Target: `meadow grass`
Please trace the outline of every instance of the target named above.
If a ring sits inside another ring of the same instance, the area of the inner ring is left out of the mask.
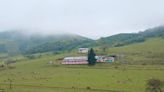
[[[13,64],[14,68],[11,69],[6,67],[0,70],[0,89],[4,89],[4,92],[144,92],[146,83],[148,79],[155,78],[164,81],[164,65],[160,64],[152,64],[140,65],[142,64],[124,65],[115,63],[113,64],[105,63],[101,64],[97,64],[91,67],[87,65],[60,65],[60,58],[67,56],[79,55],[73,51],[74,52],[67,52],[59,54],[44,55],[38,58],[34,59],[22,59],[22,61]],[[162,62],[164,58],[159,56],[164,54],[163,47],[164,41],[160,38],[149,40],[143,43],[135,44],[123,47],[115,48],[108,49],[107,54],[114,53],[120,53],[121,51],[125,51],[127,60],[130,60],[130,62],[144,61],[145,59],[151,60],[150,55],[155,55],[154,60],[162,59],[160,62]],[[52,65],[47,64],[49,60],[56,63]],[[12,80],[11,84],[13,89],[10,89],[10,85],[9,79]],[[159,45],[160,43],[159,49],[154,49]]]
[[[72,91],[81,92],[85,90],[85,92],[104,92],[104,90],[110,92],[110,90],[121,92],[121,91],[128,92],[144,92],[145,88],[145,84],[148,79],[155,78],[162,80],[164,80],[164,66],[162,65],[122,65],[100,64],[95,65],[97,66],[90,67],[86,65],[47,65],[48,60],[55,60],[55,56],[51,55],[53,56],[48,56],[33,60],[23,61],[16,64],[15,63],[16,68],[12,69],[8,69],[2,70],[0,72],[0,80],[1,86],[5,84],[8,84],[3,88],[11,92],[18,91],[25,92],[53,92],[51,91],[60,92],[70,92]],[[9,90],[9,83],[8,79],[11,79],[14,87],[13,87],[12,91]],[[88,86],[91,89],[99,89],[97,90],[86,90]],[[44,89],[41,91],[39,90]],[[32,86],[27,86],[30,85]]]

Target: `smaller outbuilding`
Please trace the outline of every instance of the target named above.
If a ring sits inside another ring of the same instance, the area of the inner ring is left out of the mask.
[[[80,53],[88,53],[89,49],[90,48],[79,48],[78,51]]]
[[[106,62],[110,63],[114,62],[115,58],[114,60],[114,57],[104,56],[96,56],[97,62]]]
[[[114,57],[106,57],[106,62],[111,63],[113,63],[115,59]]]

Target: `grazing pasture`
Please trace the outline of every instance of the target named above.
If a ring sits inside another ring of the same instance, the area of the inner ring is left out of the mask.
[[[147,80],[154,78],[159,80],[164,81],[164,72],[163,57],[164,53],[163,44],[163,40],[160,38],[149,40],[143,43],[136,44],[123,47],[115,48],[110,48],[105,54],[112,53],[112,54],[119,53],[125,53],[125,57],[119,61],[115,61],[117,62],[112,64],[106,63],[102,63],[104,64],[99,63],[91,67],[87,65],[63,65],[59,64],[63,57],[68,56],[79,56],[73,51],[70,53],[57,54],[43,55],[41,57],[32,59],[23,59],[16,63],[9,65],[15,68],[3,67],[5,68],[0,68],[0,92],[145,92]],[[133,63],[124,64],[120,63],[120,62],[125,60]],[[154,64],[149,62],[153,62],[158,60],[158,64]],[[52,64],[48,64],[49,60],[53,62]],[[150,57],[154,56],[152,61]],[[164,90],[164,86],[162,89]]]
[[[56,56],[51,55],[53,56],[46,56],[42,58],[38,59],[19,62],[14,66],[17,68],[11,69],[7,68],[2,70],[0,70],[0,88],[4,89],[7,92],[19,92],[17,91],[26,92],[144,92],[145,88],[146,81],[149,79],[153,78],[157,78],[161,80],[164,80],[164,66],[162,65],[131,65],[99,64],[95,65],[97,66],[90,67],[86,65],[47,65],[48,60],[55,60]],[[12,87],[10,90],[10,82]],[[11,83],[9,79],[13,81]]]

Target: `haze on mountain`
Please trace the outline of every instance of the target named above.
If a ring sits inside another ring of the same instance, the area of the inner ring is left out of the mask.
[[[0,32],[0,53],[8,53],[10,56],[20,54],[32,54],[39,53],[50,52],[57,53],[65,51],[71,51],[79,48],[80,47],[89,47],[87,48],[96,47],[105,47],[103,46],[112,47],[118,47],[127,45],[135,43],[143,42],[147,39],[150,38],[154,38],[159,37],[164,38],[164,26],[160,26],[153,28],[145,30],[145,31],[137,33],[123,33],[111,36],[100,38],[102,39],[94,40],[78,35],[72,34],[60,34],[53,35],[55,34],[49,35],[30,34],[28,35],[21,32],[23,31],[12,31]]]
[[[163,12],[164,6],[163,7],[164,0],[0,0],[0,31],[6,31],[21,30],[25,31],[25,34],[38,33],[45,34],[68,33],[78,34],[87,37],[96,39],[104,36],[108,36],[119,33],[129,33],[133,32],[144,31],[145,29],[155,27],[164,24],[164,10]]]

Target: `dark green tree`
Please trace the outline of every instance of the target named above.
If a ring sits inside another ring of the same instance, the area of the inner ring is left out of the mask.
[[[162,84],[162,82],[158,79],[152,79],[148,80],[146,87],[147,85],[146,89],[146,92],[164,92],[161,90]]]
[[[88,65],[92,66],[96,64],[96,58],[95,57],[96,55],[93,49],[91,48],[88,52]]]

